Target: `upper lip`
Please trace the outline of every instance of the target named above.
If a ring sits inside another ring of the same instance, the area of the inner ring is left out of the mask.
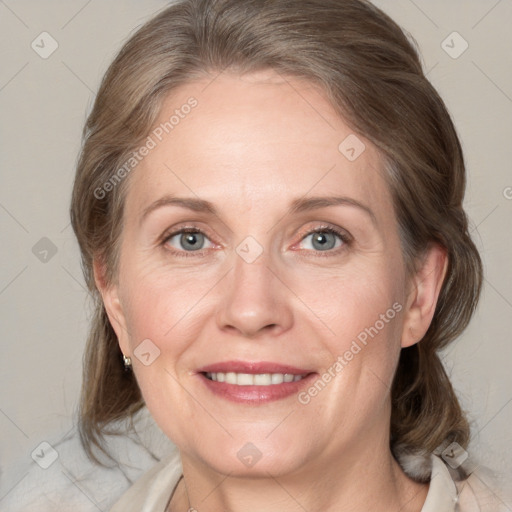
[[[197,373],[225,373],[232,372],[237,373],[256,374],[277,373],[299,375],[305,375],[312,372],[311,370],[298,368],[290,365],[286,365],[274,362],[255,362],[235,361],[229,361],[219,362],[207,365],[198,369]]]

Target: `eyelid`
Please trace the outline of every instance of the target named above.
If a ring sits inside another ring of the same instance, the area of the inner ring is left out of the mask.
[[[305,228],[300,230],[299,236],[301,241],[307,236],[314,233],[327,231],[328,232],[332,232],[340,236],[343,240],[347,240],[347,241],[352,239],[351,235],[344,229],[329,223],[322,223],[314,227]]]

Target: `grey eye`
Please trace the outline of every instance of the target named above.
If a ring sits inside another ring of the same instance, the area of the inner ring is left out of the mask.
[[[343,241],[340,236],[336,233],[328,230],[323,230],[321,231],[313,232],[304,237],[303,242],[310,239],[309,246],[304,247],[307,249],[313,249],[319,251],[327,251],[341,246]]]
[[[211,243],[204,234],[198,231],[181,231],[172,235],[168,238],[167,243],[176,249],[180,250],[184,250],[188,252],[196,251],[205,248],[205,242]]]

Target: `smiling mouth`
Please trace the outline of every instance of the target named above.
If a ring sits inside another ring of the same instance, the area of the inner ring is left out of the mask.
[[[301,375],[297,375],[285,373],[270,373],[254,374],[230,372],[203,372],[203,374],[208,380],[241,386],[266,386],[277,385],[285,383],[297,382],[303,379],[308,374]]]
[[[259,373],[204,371],[197,374],[208,391],[221,398],[239,404],[257,406],[291,397],[297,394],[315,378],[316,373]]]

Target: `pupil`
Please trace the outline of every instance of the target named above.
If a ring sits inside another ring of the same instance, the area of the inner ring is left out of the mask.
[[[335,241],[332,233],[318,233],[314,236],[313,240],[313,244],[316,248],[325,249],[329,249],[333,248],[335,244]],[[331,237],[331,241],[329,241],[329,236]]]
[[[187,233],[183,235],[183,244],[184,248],[189,248],[195,250],[199,249],[200,244],[198,241],[198,237],[199,233]]]

